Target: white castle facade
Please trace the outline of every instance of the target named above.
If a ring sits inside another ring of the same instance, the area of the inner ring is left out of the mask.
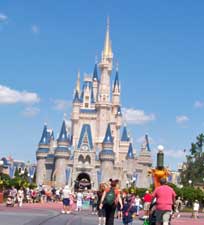
[[[148,176],[148,170],[152,165],[152,159],[147,140],[142,146],[141,151],[137,154],[128,135],[126,125],[123,125],[123,117],[121,109],[121,102],[120,98],[121,92],[118,69],[116,69],[113,86],[111,88],[111,81],[113,65],[113,56],[109,31],[109,25],[108,23],[106,34],[104,47],[100,63],[95,64],[93,75],[85,77],[82,86],[80,84],[80,75],[78,74],[77,82],[73,101],[71,119],[71,129],[68,129],[65,118],[57,141],[54,139],[53,130],[48,129],[46,124],[36,153],[37,163],[36,180],[38,185],[47,184],[58,186],[68,185],[73,188],[77,186],[81,187],[85,186],[96,190],[101,182],[106,182],[111,178],[121,180],[122,187],[127,185],[133,178],[137,187],[149,187],[151,180]],[[97,71],[100,69],[100,77]]]

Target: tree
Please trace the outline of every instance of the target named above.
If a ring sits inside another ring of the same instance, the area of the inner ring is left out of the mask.
[[[191,180],[193,185],[200,184],[202,184],[204,181],[204,153],[203,149],[204,143],[204,134],[201,133],[201,134],[196,137],[196,139],[195,143],[191,143],[190,154],[186,156],[186,161],[185,166],[182,171],[181,174],[181,183],[185,186],[191,185],[189,182],[189,180]]]

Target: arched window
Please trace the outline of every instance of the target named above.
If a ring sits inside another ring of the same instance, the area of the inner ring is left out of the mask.
[[[83,155],[80,155],[78,159],[79,164],[80,164],[84,163],[84,159]]]
[[[85,164],[91,164],[91,158],[88,154],[85,159]]]

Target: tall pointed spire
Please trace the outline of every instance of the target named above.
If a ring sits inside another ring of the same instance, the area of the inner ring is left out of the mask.
[[[77,76],[76,89],[76,93],[78,90],[78,94],[80,94],[80,71],[78,70]]]
[[[112,137],[110,124],[109,122],[106,132],[105,137],[103,141],[104,144],[108,143],[112,144],[113,142],[113,137]]]
[[[42,135],[41,139],[39,143],[39,145],[48,145],[49,143],[49,139],[47,133],[47,124],[44,124],[43,132]]]
[[[129,139],[126,126],[126,124],[123,129],[121,140],[122,141],[130,141],[130,137]]]
[[[110,26],[110,21],[108,16],[107,18],[107,26],[105,40],[103,53],[104,57],[107,57],[112,56],[112,50],[110,36],[110,30],[109,32]]]
[[[134,159],[133,148],[132,143],[130,143],[129,146],[127,155],[127,159]]]
[[[120,91],[119,78],[118,68],[116,68],[116,73],[114,82],[113,91],[114,93],[116,90]]]
[[[60,142],[68,142],[68,137],[67,133],[65,120],[63,120],[63,122],[59,137],[57,141]]]
[[[94,68],[93,77],[93,81],[98,81],[99,80],[98,77],[97,67],[97,63],[96,61]]]

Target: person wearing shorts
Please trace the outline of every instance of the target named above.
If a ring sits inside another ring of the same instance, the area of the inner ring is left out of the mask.
[[[161,178],[160,181],[161,186],[157,187],[154,191],[152,195],[153,198],[156,198],[156,213],[155,211],[156,219],[156,225],[162,225],[160,224],[167,225],[169,224],[170,216],[172,211],[172,207],[174,204],[176,195],[174,191],[171,187],[166,184],[167,182],[165,178]]]
[[[63,201],[63,210],[60,212],[64,214],[65,213],[69,214],[70,212],[69,208],[70,204],[70,196],[71,192],[69,188],[70,187],[66,185],[63,190],[62,192],[63,198],[62,203]]]

